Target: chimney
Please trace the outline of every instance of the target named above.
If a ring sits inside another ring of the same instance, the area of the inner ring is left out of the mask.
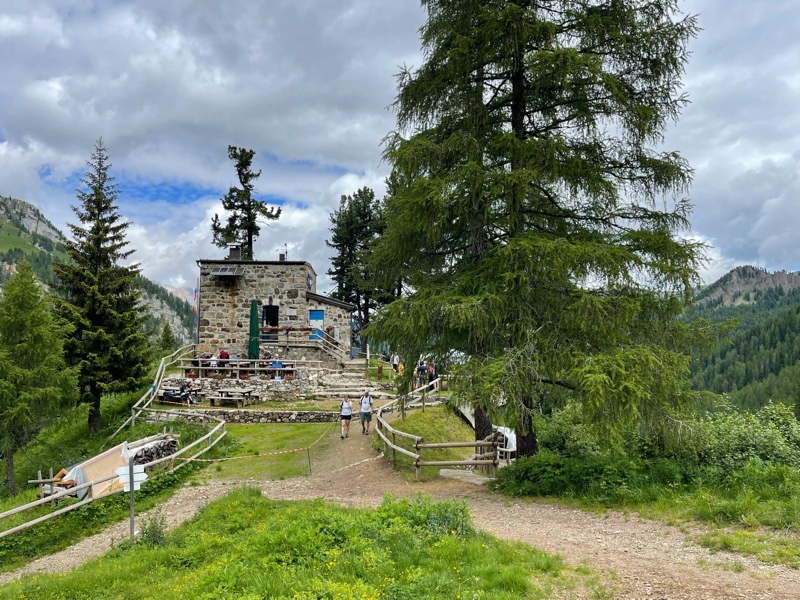
[[[241,260],[241,246],[237,245],[230,245],[229,248],[229,255],[226,260]]]
[[[285,262],[286,260],[286,254],[282,253],[280,253],[279,256],[279,261],[281,262]]]

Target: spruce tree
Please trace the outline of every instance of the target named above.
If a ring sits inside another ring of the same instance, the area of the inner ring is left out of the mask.
[[[167,321],[163,326],[161,334],[158,340],[158,346],[163,355],[169,355],[178,347],[178,341],[173,332],[170,325]]]
[[[17,273],[6,282],[0,301],[0,449],[5,456],[7,485],[13,496],[18,492],[15,480],[14,454],[37,436],[43,427],[57,418],[62,408],[77,396],[77,368],[66,368],[63,346],[66,333],[65,328],[56,324],[52,312],[51,298],[37,282],[30,264],[24,260],[17,266]]]
[[[221,199],[223,208],[228,213],[226,225],[222,225],[219,216],[215,213],[212,223],[213,242],[219,247],[223,248],[230,244],[237,243],[242,245],[242,260],[254,260],[253,244],[260,233],[259,216],[269,221],[278,219],[281,213],[281,207],[268,207],[266,203],[253,197],[255,180],[261,175],[261,171],[253,172],[252,163],[256,151],[234,146],[228,146],[228,157],[234,161],[240,187],[231,186],[227,194]]]
[[[119,197],[118,187],[109,173],[111,166],[106,148],[100,138],[97,143],[81,182],[85,188],[75,191],[79,206],[72,207],[80,224],[68,224],[73,238],[65,243],[70,262],[55,263],[54,268],[60,298],[57,303],[58,314],[74,327],[65,346],[69,363],[79,367],[80,400],[89,404],[88,424],[91,432],[97,432],[102,426],[101,399],[104,394],[131,390],[141,383],[150,357],[146,356],[147,338],[143,331],[144,318],[139,306],[140,291],[136,281],[138,266],[120,264],[134,252],[128,248],[125,233],[130,223],[123,220],[116,204]]]
[[[535,415],[570,396],[579,400],[590,417],[615,431],[643,420],[656,420],[687,401],[687,348],[693,334],[676,320],[696,283],[703,247],[679,234],[688,228],[690,168],[677,152],[658,150],[666,125],[677,117],[685,99],[679,92],[689,41],[697,32],[695,17],[678,15],[675,0],[595,0],[588,2],[548,1],[422,0],[429,16],[421,31],[424,61],[418,69],[401,71],[396,105],[397,129],[386,137],[385,159],[391,164],[397,188],[386,204],[387,229],[374,255],[391,279],[402,278],[412,292],[376,317],[373,332],[409,356],[457,357],[459,394],[493,416],[502,410],[505,421],[517,427],[521,455],[536,451]]]

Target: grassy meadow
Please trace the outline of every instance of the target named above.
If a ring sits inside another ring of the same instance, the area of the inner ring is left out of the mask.
[[[576,586],[596,589],[597,597],[610,597],[585,571],[571,571],[560,559],[519,544],[509,544],[473,530],[465,504],[455,501],[433,503],[422,497],[409,500],[386,499],[378,509],[347,509],[317,501],[309,502],[270,501],[262,497],[257,489],[244,487],[205,507],[198,517],[164,537],[152,536],[152,543],[122,544],[105,556],[67,574],[30,577],[0,588],[0,598],[20,600],[40,598],[73,600],[115,598],[130,600],[150,598],[173,599],[183,598],[246,599],[268,598],[321,599],[476,599],[508,600],[553,598]]]

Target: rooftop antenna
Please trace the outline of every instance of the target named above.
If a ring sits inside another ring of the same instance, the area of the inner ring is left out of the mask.
[[[280,247],[276,248],[276,252],[278,252],[279,261],[283,262],[284,261],[288,260],[288,246],[285,242],[283,249],[279,248]]]

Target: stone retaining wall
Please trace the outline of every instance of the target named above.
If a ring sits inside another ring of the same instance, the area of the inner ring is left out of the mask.
[[[262,423],[330,423],[339,421],[339,412],[317,411],[265,411],[241,409],[213,409],[211,410],[180,411],[188,421],[198,423],[203,421],[203,416],[211,416],[224,419],[227,423],[247,423],[251,424]]]

